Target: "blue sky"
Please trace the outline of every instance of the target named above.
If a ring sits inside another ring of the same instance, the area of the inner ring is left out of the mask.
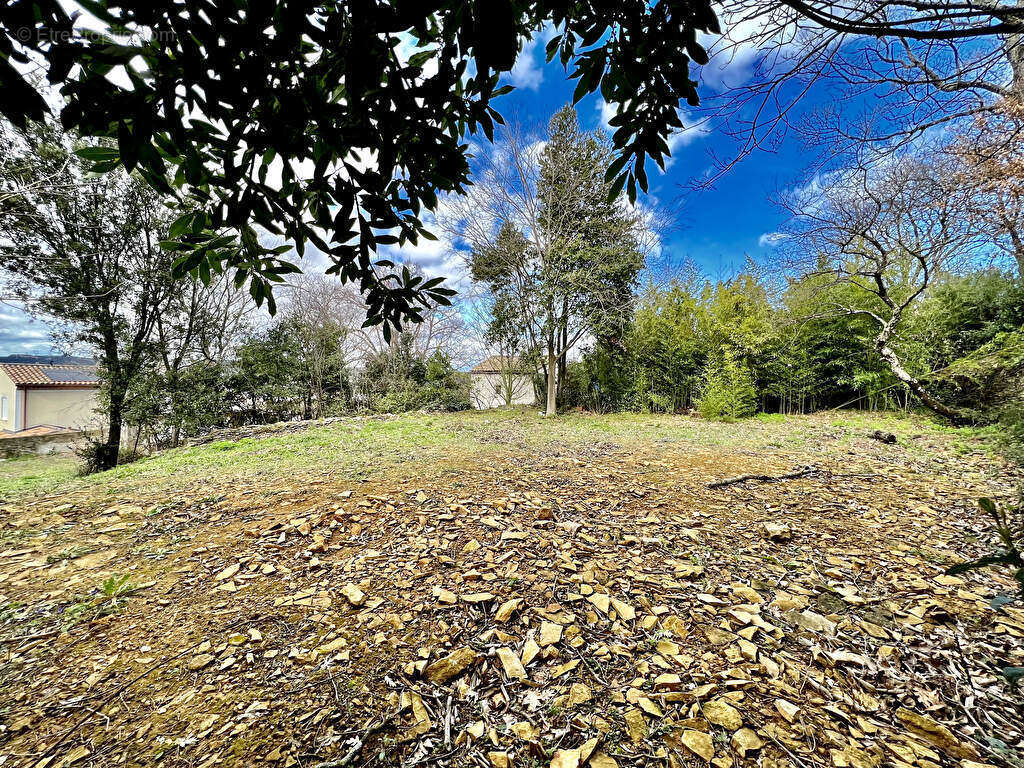
[[[759,242],[763,236],[777,230],[785,218],[769,198],[779,189],[790,185],[804,168],[800,143],[794,136],[787,137],[775,152],[756,152],[731,169],[712,189],[694,191],[688,183],[713,169],[712,155],[729,156],[734,149],[733,140],[722,133],[698,125],[684,113],[682,122],[696,126],[676,141],[669,166],[664,174],[650,163],[651,194],[664,206],[679,204],[677,226],[665,246],[675,259],[691,259],[713,277],[740,267],[748,254],[758,261],[770,256],[771,248]],[[499,108],[502,114],[524,116],[530,120],[544,120],[560,107],[571,102],[575,81],[568,80],[566,72],[558,62],[544,63],[543,45],[528,46],[509,79],[517,89],[501,100]],[[576,108],[584,128],[595,129],[602,127],[602,110],[608,115],[608,108],[597,93],[581,101]],[[736,68],[744,69],[742,61]]]
[[[711,190],[692,191],[687,183],[710,171],[713,165],[711,155],[728,156],[734,146],[731,139],[719,131],[697,127],[673,141],[673,156],[664,174],[652,164],[649,173],[651,184],[650,195],[662,206],[674,209],[678,217],[663,246],[664,253],[674,261],[691,260],[711,277],[725,277],[741,267],[747,255],[761,262],[771,257],[771,247],[763,238],[779,228],[785,217],[770,201],[771,194],[793,183],[806,164],[799,141],[791,135],[771,152],[758,151],[731,169]],[[530,123],[542,123],[560,107],[570,102],[574,85],[558,62],[544,62],[543,36],[526,46],[508,80],[516,89],[496,102],[499,109],[506,117]],[[32,319],[16,307],[0,304],[0,354],[25,353],[49,354],[55,351],[45,321]],[[439,246],[423,243],[420,247],[406,249],[402,256],[421,263],[427,272],[435,274],[450,270],[451,262],[435,249]],[[581,101],[576,108],[584,128],[601,129],[611,110],[596,93]],[[701,91],[708,94],[723,75],[708,70]],[[742,80],[750,60],[733,63],[727,71]],[[694,120],[683,113],[684,123],[693,124]]]

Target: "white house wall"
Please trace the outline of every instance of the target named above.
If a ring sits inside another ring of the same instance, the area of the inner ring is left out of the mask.
[[[20,427],[25,429],[41,425],[48,425],[78,429],[94,429],[102,422],[95,411],[98,405],[96,388],[69,389],[41,389],[27,388],[20,393],[26,398],[25,409],[25,424]]]
[[[508,375],[497,373],[472,373],[471,402],[476,409],[483,409],[501,407],[506,405],[506,399],[503,393],[505,382],[509,379]],[[535,401],[534,389],[532,378],[527,375],[514,375],[512,379],[512,389],[514,393],[512,400],[512,405],[532,405]]]

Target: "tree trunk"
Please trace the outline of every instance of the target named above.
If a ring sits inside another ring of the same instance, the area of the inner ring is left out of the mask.
[[[112,382],[108,415],[109,423],[106,442],[97,447],[96,465],[97,471],[104,471],[116,467],[118,462],[122,431],[124,396],[123,392],[114,389],[116,385]]]
[[[905,383],[910,390],[919,398],[924,405],[933,411],[955,422],[960,422],[964,420],[963,414],[959,411],[946,405],[929,394],[917,379],[905,369],[895,353],[884,341],[880,341],[877,347],[879,353],[899,380]]]
[[[553,345],[549,340],[547,352],[547,378],[546,395],[547,393],[545,416],[556,416],[557,408],[556,398],[557,394],[557,360],[554,350]]]

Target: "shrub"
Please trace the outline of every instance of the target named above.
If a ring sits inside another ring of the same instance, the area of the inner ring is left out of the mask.
[[[448,356],[438,350],[425,359],[413,352],[412,337],[404,333],[393,347],[369,359],[359,382],[359,390],[367,407],[376,412],[395,413],[419,409],[453,411],[469,409],[471,405],[470,395],[471,383],[468,375],[455,370]]]
[[[729,421],[748,417],[754,414],[757,402],[756,393],[749,368],[739,359],[733,350],[725,349],[718,355],[711,355],[704,367],[697,409],[701,416],[706,419]]]

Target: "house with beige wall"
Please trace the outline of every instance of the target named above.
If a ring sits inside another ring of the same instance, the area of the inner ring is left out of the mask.
[[[490,356],[470,370],[471,384],[471,401],[475,409],[483,409],[494,408],[511,405],[532,405],[536,400],[532,373],[514,356]]]
[[[52,363],[0,362],[0,433],[16,433],[42,426],[73,430],[90,430],[101,426],[101,421],[96,412],[100,379],[94,366]]]

